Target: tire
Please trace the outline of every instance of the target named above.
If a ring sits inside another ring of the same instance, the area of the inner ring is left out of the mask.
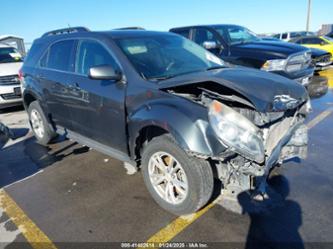
[[[47,120],[42,110],[42,109],[37,101],[33,101],[29,106],[28,109],[29,121],[33,132],[39,144],[46,146],[56,135],[56,134],[52,127]]]
[[[142,174],[147,188],[153,198],[161,207],[170,212],[177,215],[182,215],[194,213],[205,205],[212,196],[214,183],[212,168],[209,162],[205,160],[192,157],[179,147],[170,135],[165,134],[154,138],[145,146],[142,155]],[[167,170],[170,170],[170,165],[174,165],[174,169],[179,168],[177,165],[181,168],[175,173],[168,176],[168,179],[164,180],[164,182],[158,185],[153,185],[153,179],[158,179],[157,182],[163,178],[159,167],[154,166],[157,162],[155,158],[162,158],[161,155],[165,155],[163,165],[166,166]],[[172,189],[168,192],[169,200],[165,199],[165,195],[161,194],[163,188],[166,189]],[[181,186],[187,186],[187,188],[181,188],[173,186],[172,184],[182,182]],[[176,203],[170,203],[172,194],[176,199]],[[152,177],[151,174],[157,174],[159,177]],[[170,183],[169,188],[166,187],[169,181]],[[166,158],[170,161],[165,162]],[[174,162],[170,163],[172,158]],[[169,163],[169,167],[165,165]]]

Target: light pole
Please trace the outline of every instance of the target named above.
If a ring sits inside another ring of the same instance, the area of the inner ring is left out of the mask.
[[[308,5],[307,18],[306,27],[306,31],[309,31],[310,22],[311,12],[311,0],[308,0]]]

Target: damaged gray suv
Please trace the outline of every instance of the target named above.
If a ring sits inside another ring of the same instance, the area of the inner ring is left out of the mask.
[[[215,176],[222,182],[221,194],[236,198],[242,191],[265,194],[266,179],[271,169],[288,159],[295,157],[305,158],[307,145],[307,130],[303,122],[310,109],[309,95],[303,86],[281,76],[253,69],[227,66],[223,61],[196,44],[176,34],[138,30],[122,30],[103,32],[92,32],[85,28],[79,27],[48,32],[34,42],[22,69],[22,84],[24,104],[29,116],[32,129],[39,143],[47,145],[57,134],[61,134],[122,161],[131,166],[142,170],[145,183],[152,196],[161,207],[177,215],[193,213],[205,205],[211,199]]]

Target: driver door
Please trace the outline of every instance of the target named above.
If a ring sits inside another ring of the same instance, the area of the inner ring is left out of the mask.
[[[99,80],[88,78],[88,72],[91,67],[102,65],[110,65],[114,68],[120,68],[117,64],[106,45],[98,41],[88,39],[86,40],[80,40],[76,51],[75,72],[69,83],[70,87],[71,104],[70,109],[73,127],[73,131],[88,138],[123,152],[127,151],[126,121],[125,110],[125,91],[126,85],[121,82],[117,82],[113,80]]]

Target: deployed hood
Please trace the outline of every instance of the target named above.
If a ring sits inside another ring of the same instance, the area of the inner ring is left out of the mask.
[[[291,43],[289,43],[281,41],[274,41],[260,40],[258,41],[251,42],[240,44],[232,45],[233,49],[242,50],[247,50],[253,53],[258,53],[271,57],[271,59],[278,58],[284,59],[285,58],[292,54],[302,52],[309,50],[309,49],[299,45]]]
[[[249,100],[258,112],[266,112],[275,111],[274,102],[281,99],[287,99],[295,101],[300,104],[307,100],[308,96],[306,89],[301,84],[278,75],[254,69],[237,67],[235,68],[226,68],[202,72],[191,73],[159,82],[160,89],[165,89],[174,87],[206,82],[214,82],[235,91]]]
[[[17,75],[19,71],[22,66],[23,63],[21,62],[15,62],[11,63],[0,63],[0,76]]]

